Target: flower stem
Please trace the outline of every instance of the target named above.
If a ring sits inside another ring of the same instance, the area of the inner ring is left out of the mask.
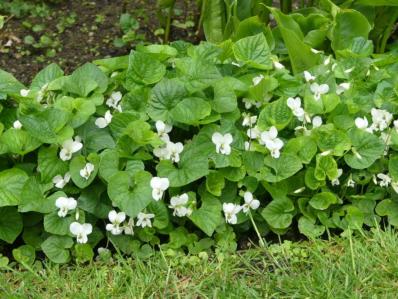
[[[200,17],[198,23],[197,28],[196,35],[200,35],[199,34],[201,30],[203,25],[203,21],[206,7],[206,1],[208,0],[202,0],[201,9]]]
[[[249,212],[249,217],[252,223],[256,233],[259,239],[259,243],[260,247],[264,248],[265,246],[266,248],[266,245],[258,230],[257,226],[253,218],[250,209]]]
[[[168,8],[168,12],[167,16],[165,32],[164,37],[164,42],[165,44],[169,43],[169,39],[171,26],[172,17],[173,13],[174,5],[173,6]]]

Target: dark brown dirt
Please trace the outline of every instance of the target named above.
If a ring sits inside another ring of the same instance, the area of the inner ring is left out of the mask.
[[[129,13],[140,22],[140,28],[137,34],[142,34],[146,43],[160,43],[162,36],[155,36],[155,30],[161,27],[157,14],[156,0],[116,0],[76,1],[62,1],[58,4],[47,4],[51,13],[48,17],[44,18],[30,16],[22,18],[11,17],[0,32],[0,69],[10,72],[24,83],[28,83],[38,71],[50,63],[54,62],[59,64],[68,74],[78,66],[86,62],[105,57],[127,54],[135,44],[143,41],[137,41],[121,48],[116,47],[113,43],[114,39],[123,35],[119,25],[120,14]],[[59,45],[55,47],[56,53],[54,57],[47,57],[46,52],[49,48],[39,49],[24,43],[24,38],[28,35],[32,35],[37,40],[44,34],[50,36],[53,40],[58,41]],[[194,1],[186,0],[177,1],[176,7],[180,13],[174,18],[183,23],[189,20],[197,20],[197,8]],[[197,42],[197,37],[194,33],[195,28],[183,29],[171,26],[170,40],[184,39],[193,42]],[[77,15],[75,23],[60,34],[56,26],[62,19],[74,13]],[[45,30],[36,33],[22,24],[27,21],[33,25],[38,24],[44,25]],[[103,22],[98,22],[97,15],[103,16]],[[0,15],[5,13],[0,11]]]

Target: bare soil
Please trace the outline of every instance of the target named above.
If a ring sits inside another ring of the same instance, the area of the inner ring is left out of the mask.
[[[163,36],[155,35],[155,30],[161,28],[158,17],[156,5],[156,0],[114,0],[78,1],[70,0],[57,3],[46,3],[51,11],[48,17],[43,18],[30,16],[23,18],[18,18],[14,16],[9,16],[4,28],[0,30],[0,68],[9,72],[26,84],[33,78],[36,73],[50,63],[57,63],[68,73],[86,62],[101,58],[127,54],[137,42],[160,43]],[[123,35],[122,31],[119,26],[119,19],[122,13],[129,13],[140,22],[140,28],[137,33],[144,35],[144,41],[137,41],[118,49],[113,43],[114,39]],[[177,0],[176,8],[179,13],[173,18],[183,23],[189,20],[197,20],[197,8],[194,1],[184,0]],[[50,37],[59,44],[54,48],[56,52],[54,58],[46,55],[47,48],[36,48],[24,42],[24,38],[30,34],[38,41],[44,33]],[[195,28],[182,29],[171,25],[170,40],[176,40],[181,39],[193,42],[197,42],[198,37],[194,34]],[[56,26],[66,17],[76,13],[76,20],[73,25],[60,33]],[[32,29],[23,25],[27,22],[33,25],[44,25],[44,30],[34,33]],[[98,14],[103,21],[98,22]]]

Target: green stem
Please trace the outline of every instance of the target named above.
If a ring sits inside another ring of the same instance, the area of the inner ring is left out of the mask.
[[[237,1],[238,0],[234,1],[233,6],[233,16],[237,17],[238,16],[237,9]]]
[[[384,31],[384,33],[382,37],[380,46],[378,50],[378,53],[384,53],[388,40],[395,25],[396,21],[398,17],[398,9],[396,9],[394,13],[394,14],[391,15],[390,21],[388,25]]]
[[[264,248],[266,246],[264,241],[259,232],[255,222],[253,218],[250,209],[249,211],[249,217],[252,223],[256,233],[259,239],[259,243],[260,247]]]
[[[325,226],[327,235],[328,236],[328,240],[331,241],[332,237],[330,232],[328,228],[328,227]]]
[[[291,12],[292,10],[292,0],[281,0],[281,9],[283,13],[287,14]]]
[[[385,141],[385,147],[384,151],[387,152],[388,152],[390,139],[391,137],[392,130],[390,127]]]
[[[31,273],[36,277],[41,280],[44,280],[43,277],[42,277],[33,270],[29,265],[24,262],[21,262],[22,265]]]
[[[171,26],[171,22],[173,11],[174,5],[168,8],[168,12],[166,24],[164,39],[164,43],[166,43],[166,45],[169,41],[170,31]]]
[[[206,7],[206,1],[208,0],[202,0],[201,11],[200,16],[197,27],[196,35],[198,35],[203,25],[203,21]]]
[[[354,257],[353,245],[351,231],[349,228],[349,235],[350,251],[352,263],[353,273],[354,271],[355,276],[357,275],[356,270],[355,255]]]

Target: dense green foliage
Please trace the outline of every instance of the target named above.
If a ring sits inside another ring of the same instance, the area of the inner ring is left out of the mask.
[[[256,32],[264,32],[269,35],[271,21],[270,17],[275,19],[278,26],[272,29],[277,45],[281,45],[280,39],[283,40],[290,54],[298,49],[304,51],[309,46],[329,52],[345,49],[349,44],[351,37],[368,36],[369,31],[377,53],[383,53],[386,49],[387,42],[394,30],[398,17],[398,0],[392,0],[383,1],[375,0],[344,1],[338,0],[293,1],[289,0],[274,1],[268,0],[216,0],[212,1],[202,0],[202,16],[199,26],[203,26],[204,33],[208,41],[219,42],[230,38],[239,40],[247,31]],[[271,6],[279,2],[281,11]],[[280,12],[287,14],[291,13],[288,17]]]
[[[250,26],[234,41],[228,40],[218,45],[206,42],[196,46],[183,42],[160,45],[139,46],[128,56],[105,59],[86,64],[67,75],[55,64],[49,65],[36,76],[28,88],[10,74],[0,70],[0,248],[24,242],[14,256],[18,261],[33,257],[41,249],[52,262],[64,263],[70,260],[71,250],[78,260],[91,260],[95,247],[112,245],[123,253],[144,256],[151,251],[150,245],[161,244],[163,249],[183,249],[195,254],[215,247],[225,250],[236,250],[238,240],[255,232],[260,241],[270,233],[283,234],[297,227],[303,235],[312,238],[334,231],[348,234],[365,226],[372,227],[386,217],[391,225],[398,225],[397,193],[398,185],[398,130],[396,92],[397,56],[394,51],[384,55],[372,55],[372,42],[368,40],[369,27],[360,26],[347,33],[338,20],[357,23],[345,12],[336,12],[331,47],[336,53],[336,59],[310,47],[294,19],[275,10],[279,31],[253,34]]]

